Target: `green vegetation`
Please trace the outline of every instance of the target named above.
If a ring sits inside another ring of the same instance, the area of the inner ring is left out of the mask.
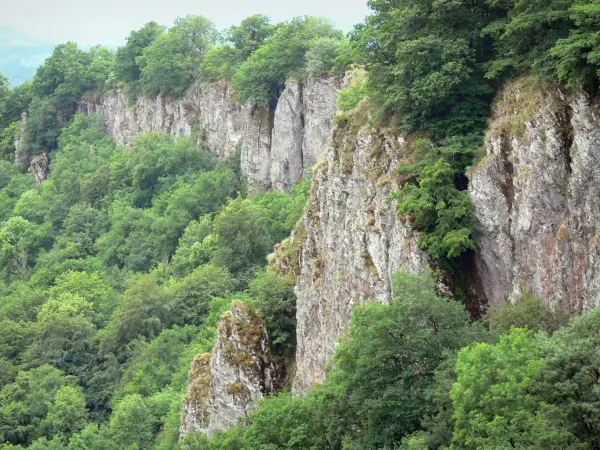
[[[417,277],[400,274],[396,281],[397,298],[389,305],[369,304],[355,309],[348,338],[340,344],[326,382],[302,398],[292,398],[286,392],[265,400],[241,426],[234,427],[210,440],[192,434],[187,437],[183,449],[369,449],[392,448],[410,449],[507,448],[598,449],[598,372],[597,331],[600,324],[599,310],[567,323],[537,300],[527,295],[520,304],[493,311],[488,319],[508,325],[511,317],[520,325],[524,319],[531,327],[487,330],[479,323],[473,323],[461,304],[435,295],[433,280],[426,276]],[[569,325],[550,335],[543,331],[550,323]]]
[[[582,87],[596,91],[600,74],[600,35],[596,26],[600,15],[600,3],[596,0],[509,1],[489,0],[464,1],[436,0],[402,0],[395,2],[372,0],[368,3],[374,13],[351,34],[354,48],[369,72],[369,95],[382,121],[389,120],[409,133],[428,136],[432,142],[426,150],[421,139],[416,139],[412,148],[417,164],[401,168],[402,174],[411,173],[406,186],[398,196],[400,214],[412,218],[421,234],[421,246],[452,273],[460,264],[460,256],[473,248],[474,221],[469,217],[467,200],[462,191],[466,188],[465,171],[482,145],[484,132],[494,91],[508,78],[534,71],[540,79],[562,83],[569,87]]]
[[[289,77],[303,77],[335,71],[343,71],[349,60],[351,51],[348,40],[326,20],[312,17],[297,18],[289,22],[272,25],[266,16],[256,15],[243,20],[239,25],[219,33],[212,22],[203,16],[189,16],[177,18],[169,29],[150,21],[140,29],[131,32],[124,45],[115,52],[99,46],[86,50],[80,49],[72,42],[59,45],[37,70],[32,82],[9,90],[7,78],[0,76],[0,158],[12,160],[15,152],[14,143],[20,129],[21,112],[27,111],[28,119],[19,150],[19,160],[27,162],[37,155],[57,150],[59,134],[77,112],[79,100],[83,98],[93,104],[100,95],[108,90],[122,89],[132,104],[138,96],[168,95],[180,99],[195,82],[214,82],[225,80],[231,82],[237,92],[239,102],[248,101],[264,105],[273,104]]]
[[[123,149],[104,133],[100,117],[77,115],[80,99],[92,103],[107,90],[122,89],[130,100],[149,94],[182,97],[194,83],[227,81],[239,101],[272,107],[287,80],[342,72],[357,63],[365,67],[340,95],[337,136],[345,171],[351,170],[350,141],[372,109],[378,125],[406,133],[411,152],[398,174],[404,185],[395,196],[401,218],[412,223],[435,266],[460,277],[463,259],[473,248],[474,221],[471,215],[465,174],[481,151],[483,134],[495,90],[508,78],[524,74],[597,93],[600,65],[599,0],[506,1],[488,0],[370,0],[373,13],[347,37],[322,18],[302,17],[274,25],[263,15],[252,16],[219,34],[210,20],[200,16],[181,17],[168,29],[152,22],[133,32],[115,53],[101,46],[82,51],[73,43],[60,44],[38,70],[32,82],[13,88],[0,76],[0,449],[21,449],[378,449],[503,448],[600,449],[599,354],[600,309],[573,321],[527,294],[514,305],[490,309],[482,322],[474,322],[460,302],[438,296],[432,277],[399,275],[390,305],[368,303],[355,309],[350,330],[338,347],[326,382],[301,399],[285,391],[268,398],[240,424],[210,439],[192,434],[179,443],[180,405],[186,392],[188,370],[195,355],[211,353],[219,320],[235,300],[241,300],[265,320],[282,366],[292,374],[296,336],[294,278],[265,267],[267,255],[294,229],[309,197],[310,177],[287,194],[274,192],[247,195],[236,156],[221,161],[188,139],[150,133],[138,136],[129,149]],[[38,185],[26,170],[33,157],[48,155],[52,177]],[[29,114],[24,127],[20,120],[23,111]],[[289,253],[289,241],[278,248]],[[530,110],[535,101],[523,99]]]
[[[3,295],[0,304],[0,444],[4,448],[172,448],[178,438],[180,404],[187,387],[187,371],[195,354],[212,350],[219,318],[234,298],[245,299],[269,318],[269,327],[279,340],[281,357],[286,357],[284,343],[293,342],[294,297],[289,282],[264,270],[266,258],[276,244],[287,236],[303,212],[308,193],[308,184],[297,186],[291,195],[273,192],[246,196],[234,160],[223,161],[182,139],[152,133],[138,137],[128,151],[106,136],[98,116],[75,115],[61,132],[51,162],[52,179],[37,186],[31,174],[21,174],[17,166],[6,161],[0,164],[0,289]]]

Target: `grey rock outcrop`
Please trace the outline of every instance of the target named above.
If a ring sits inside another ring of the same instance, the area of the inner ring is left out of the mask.
[[[29,173],[33,173],[36,183],[40,184],[44,181],[49,178],[50,174],[49,165],[48,153],[44,152],[43,154],[38,156],[31,159],[28,170]]]
[[[314,166],[318,161],[324,150],[324,147],[331,138],[335,123],[335,117],[338,112],[337,101],[340,88],[340,80],[336,77],[321,77],[310,79],[304,89],[303,96],[303,102],[305,111],[304,116],[304,132],[302,146],[302,153],[303,167],[305,170]]]
[[[129,107],[124,92],[118,91],[113,93],[106,94],[100,98],[85,99],[80,102],[79,110],[85,113],[96,112],[103,118],[107,134],[112,137],[121,145],[129,146],[137,135],[153,131],[179,136],[190,134],[191,128],[186,119],[187,114],[182,104],[174,101],[163,95],[147,98],[140,98],[134,106]]]
[[[24,147],[25,147],[24,142],[25,131],[27,122],[27,113],[23,112],[21,115],[21,126],[18,135],[17,135],[14,143],[15,151],[15,164],[29,164],[30,156]]]
[[[600,158],[600,102],[582,93],[567,92],[554,86],[536,86],[532,80],[522,79],[509,83],[497,101],[486,144],[487,155],[471,174],[470,193],[479,222],[480,233],[476,241],[476,266],[487,300],[493,305],[515,300],[525,291],[545,300],[550,306],[572,313],[581,313],[600,305],[600,259],[598,250],[600,242],[600,168],[597,163]]]
[[[247,123],[246,131],[243,137],[241,152],[241,170],[246,179],[249,191],[266,190],[271,190],[270,172],[271,152],[272,116],[270,111],[263,107],[254,106],[249,108],[250,114]]]
[[[415,274],[426,270],[428,262],[425,254],[418,248],[416,236],[409,225],[398,218],[395,202],[388,199],[389,195],[399,188],[396,168],[406,153],[407,144],[401,139],[385,135],[367,127],[356,133],[339,127],[334,132],[333,145],[327,147],[324,161],[318,164],[314,176],[311,196],[303,222],[292,237],[291,245],[303,237],[296,290],[297,300],[297,329],[296,374],[293,387],[295,395],[303,395],[315,384],[324,381],[326,367],[332,356],[339,338],[348,328],[353,307],[371,299],[384,303],[391,301],[393,276],[399,269]],[[293,255],[286,264],[293,269],[296,264]]]
[[[234,302],[230,311],[224,314],[219,325],[217,342],[212,354],[200,354],[194,359],[189,376],[188,395],[182,405],[181,434],[182,438],[189,432],[200,432],[212,436],[217,430],[223,430],[236,423],[256,408],[258,402],[267,394],[275,391],[277,382],[277,372],[271,347],[271,342],[264,324],[243,302]]]
[[[166,96],[158,96],[138,99],[134,106],[128,106],[124,92],[118,91],[96,98],[81,100],[79,108],[82,113],[98,113],[104,121],[107,133],[121,145],[130,146],[137,135],[152,131],[178,136],[197,135],[198,142],[211,152],[222,158],[229,156],[240,147],[242,171],[246,176],[250,190],[274,189],[288,190],[301,179],[317,160],[325,145],[331,137],[337,106],[337,96],[341,83],[340,77],[328,76],[301,82],[291,81],[287,83],[275,110],[248,104],[236,105],[234,92],[227,83],[199,84],[192,87],[180,101],[175,101]]]
[[[272,136],[271,165],[270,171],[271,185],[275,190],[287,191],[302,177],[303,169],[303,148],[304,122],[303,85],[296,82],[288,82],[285,89],[279,99],[275,112]]]

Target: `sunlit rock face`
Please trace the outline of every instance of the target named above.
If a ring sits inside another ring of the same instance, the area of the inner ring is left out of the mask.
[[[339,76],[328,76],[311,79],[305,82],[288,81],[274,109],[248,104],[238,105],[235,100],[235,94],[226,82],[211,84],[197,84],[186,93],[183,99],[175,101],[163,95],[139,99],[132,105],[128,105],[125,94],[120,91],[110,93],[98,98],[81,100],[79,110],[84,113],[98,113],[104,121],[107,133],[121,145],[130,146],[137,135],[152,131],[179,136],[192,136],[207,150],[224,159],[240,150],[241,168],[251,191],[276,189],[286,191],[299,181],[316,162],[331,136],[337,111],[337,95],[342,83]]]
[[[311,196],[303,222],[292,237],[291,248],[298,247],[295,243],[302,241],[298,266],[299,274],[296,290],[297,300],[297,329],[296,374],[293,387],[295,395],[303,395],[316,384],[324,381],[326,370],[339,339],[348,329],[353,308],[369,299],[384,303],[391,301],[393,278],[398,270],[418,274],[427,269],[427,257],[418,247],[418,238],[409,225],[398,217],[395,201],[390,201],[389,195],[400,188],[396,169],[407,152],[405,141],[366,127],[357,133],[339,128],[335,129],[332,145],[327,147],[324,158],[315,171]],[[285,264],[295,267],[296,263],[289,263],[289,257]]]
[[[218,329],[218,338],[212,354],[200,354],[194,359],[189,376],[188,393],[182,408],[181,433],[182,438],[190,432],[200,432],[212,436],[216,431],[226,429],[245,417],[256,408],[259,401],[277,388],[278,374],[269,336],[263,321],[242,302],[234,302],[230,311],[224,314]]]
[[[600,242],[600,116],[599,101],[579,92],[568,92],[553,86],[538,86],[528,79],[520,79],[508,84],[497,100],[486,141],[486,156],[471,173],[470,194],[479,223],[476,257],[476,266],[486,298],[494,305],[516,300],[525,290],[546,301],[550,306],[574,313],[589,311],[600,304],[600,259],[598,250]]]

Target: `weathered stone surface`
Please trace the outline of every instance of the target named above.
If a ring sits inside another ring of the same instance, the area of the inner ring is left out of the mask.
[[[213,379],[210,365],[211,359],[211,354],[198,354],[193,361],[191,365],[191,369],[188,376],[188,394],[184,400],[182,405],[180,433],[182,438],[190,432],[206,433],[210,418],[209,409],[209,402],[213,395],[212,387]]]
[[[191,432],[201,432],[211,436],[218,430],[224,430],[246,416],[256,408],[258,402],[265,394],[275,392],[278,376],[271,347],[271,342],[264,324],[243,302],[234,302],[230,311],[224,314],[218,330],[218,339],[212,355],[204,354],[198,355],[193,362],[189,377],[188,394],[183,403],[181,433],[182,437]]]
[[[21,115],[21,126],[18,134],[14,143],[15,149],[15,164],[29,164],[30,156],[24,147],[24,143],[23,143],[26,125],[27,123],[27,113],[23,112]]]
[[[316,383],[324,381],[326,367],[332,356],[339,338],[347,330],[354,307],[370,299],[385,303],[391,300],[393,275],[400,269],[414,274],[423,272],[427,266],[427,258],[417,245],[417,236],[413,234],[410,227],[398,218],[395,202],[389,202],[388,196],[399,188],[396,171],[399,161],[406,152],[404,140],[384,135],[366,127],[357,134],[336,129],[334,139],[337,143],[326,148],[325,160],[318,165],[314,177],[311,196],[300,232],[305,234],[300,263],[300,274],[296,288],[297,302],[297,331],[296,374],[293,388],[296,395],[303,395]]]
[[[480,232],[476,242],[477,248],[476,264],[485,294],[491,304],[514,301],[526,290],[545,300],[550,306],[581,314],[600,304],[600,260],[598,256],[600,213],[600,169],[597,162],[600,158],[600,112],[598,99],[592,99],[582,93],[568,93],[556,87],[535,85],[528,79],[510,82],[497,101],[486,144],[487,156],[471,174],[470,193],[480,225]]]
[[[235,152],[246,131],[251,114],[250,106],[239,107],[235,104],[233,93],[230,87],[226,82],[216,84],[198,85],[189,90],[182,104],[188,112],[187,120],[190,124],[199,126],[200,143],[206,148],[223,159]]]
[[[99,99],[83,100],[80,104],[80,110],[85,113],[96,112],[103,118],[106,128],[106,132],[120,144],[128,147],[137,135],[153,131],[176,135],[186,135],[192,131],[187,121],[187,112],[181,103],[172,101],[169,97],[160,95],[155,97],[141,98],[132,106],[127,105],[126,96],[120,91],[112,93],[106,94]]]
[[[272,118],[269,110],[262,107],[255,106],[250,108],[250,115],[242,142],[241,161],[241,170],[247,181],[248,188],[251,192],[261,190],[270,190],[272,186],[270,181],[271,145]]]
[[[83,99],[80,103],[80,111],[84,113],[97,112],[105,123],[107,133],[121,145],[129,146],[137,135],[151,131],[180,136],[198,133],[198,142],[208,150],[222,158],[232,155],[240,146],[242,171],[246,176],[250,190],[276,189],[289,190],[315,162],[331,135],[337,109],[336,104],[340,83],[339,77],[331,76],[309,80],[305,83],[289,81],[274,111],[251,105],[236,105],[234,93],[227,83],[199,84],[192,87],[180,101],[174,101],[165,95],[138,99],[135,105],[128,107],[124,93],[120,91],[107,94],[99,98]]]
[[[338,111],[337,105],[338,93],[341,88],[341,82],[339,77],[332,76],[326,77],[315,78],[308,81],[303,92],[303,102],[305,111],[304,116],[304,134],[302,144],[302,151],[303,167],[305,170],[315,165],[324,151],[327,144],[331,138],[335,123],[335,117]]]
[[[303,170],[303,142],[304,128],[303,85],[294,81],[289,81],[279,99],[274,117],[274,125],[272,136],[270,178],[272,187],[277,190],[288,191],[301,178]]]
[[[36,183],[40,184],[44,181],[50,177],[48,153],[44,152],[43,154],[36,157],[32,158],[28,168],[28,172],[33,173]]]

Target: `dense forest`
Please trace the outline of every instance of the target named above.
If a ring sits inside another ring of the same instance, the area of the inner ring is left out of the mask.
[[[13,88],[0,76],[0,449],[380,449],[495,448],[600,449],[600,358],[598,338],[600,310],[572,319],[526,294],[517,305],[489,309],[484,317],[471,317],[464,307],[464,260],[472,250],[476,226],[466,189],[466,172],[482,154],[484,134],[494,94],[507,79],[526,74],[538,83],[552,83],[597,94],[600,74],[600,0],[369,0],[372,13],[347,36],[323,18],[303,17],[273,25],[265,15],[253,16],[222,32],[203,16],[180,17],[169,29],[152,22],[133,32],[116,52],[99,46],[84,51],[71,42],[57,46],[30,82]],[[153,133],[138,136],[130,148],[123,148],[106,135],[99,116],[78,114],[78,101],[120,89],[133,106],[137,98],[161,94],[179,98],[195,83],[230,82],[238,101],[273,107],[287,80],[341,73],[354,66],[365,67],[368,76],[340,93],[337,129],[351,132],[366,109],[371,125],[409,136],[415,163],[397,168],[406,185],[396,195],[399,216],[410,218],[434,270],[424,276],[397,275],[394,300],[389,305],[367,304],[356,308],[348,335],[339,345],[327,381],[302,398],[293,398],[287,389],[267,399],[244,422],[211,438],[193,432],[179,442],[180,412],[193,356],[212,351],[220,318],[234,300],[242,300],[265,320],[281,364],[292,369],[295,338],[295,281],[266,267],[268,254],[296,227],[310,194],[310,176],[288,193],[270,192],[247,193],[237,153],[221,161],[197,145],[197,135],[179,138]],[[30,162],[48,157],[51,177],[39,184],[27,170]],[[437,289],[440,276],[456,280],[455,298],[444,298]]]

